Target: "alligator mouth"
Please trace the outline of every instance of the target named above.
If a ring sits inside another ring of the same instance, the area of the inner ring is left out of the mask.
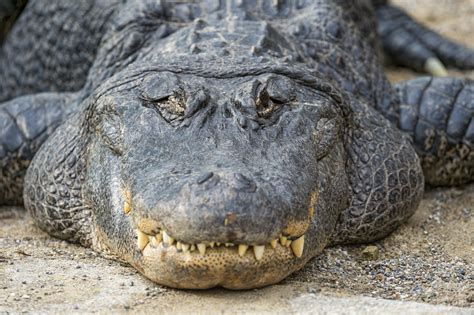
[[[305,221],[296,221],[290,220],[282,230],[265,240],[255,242],[242,240],[221,239],[215,241],[211,238],[183,239],[171,232],[155,219],[145,217],[133,219],[135,242],[131,244],[136,249],[133,255],[129,257],[128,261],[145,276],[155,282],[169,287],[187,289],[205,289],[213,287],[223,287],[231,289],[248,289],[266,286],[280,281],[296,270],[300,269],[311,256],[311,248],[305,248],[305,242],[311,242],[309,228],[313,211]],[[127,214],[131,214],[131,204],[126,198],[123,211]],[[228,223],[224,219],[224,226]]]
[[[134,266],[144,275],[151,280],[165,286],[184,289],[206,289],[214,287],[222,287],[230,289],[249,289],[262,287],[279,282],[293,272],[301,268],[311,256],[308,251],[304,249],[305,235],[292,238],[283,235],[265,244],[242,244],[213,242],[209,241],[192,244],[177,240],[171,236],[165,230],[147,231],[136,229],[137,251],[142,255],[133,257],[130,263]]]
[[[137,245],[142,253],[149,247],[153,249],[157,249],[160,248],[169,250],[173,246],[177,253],[189,253],[197,255],[206,255],[206,252],[212,251],[217,252],[224,248],[235,248],[235,254],[243,258],[251,248],[254,257],[257,261],[261,260],[267,250],[271,251],[275,250],[279,247],[287,248],[287,250],[292,252],[295,257],[299,258],[303,255],[305,235],[291,239],[287,236],[281,235],[279,239],[275,239],[266,244],[238,244],[230,243],[208,242],[203,242],[195,244],[189,244],[175,239],[164,230],[159,230],[156,234],[150,235],[137,228]]]

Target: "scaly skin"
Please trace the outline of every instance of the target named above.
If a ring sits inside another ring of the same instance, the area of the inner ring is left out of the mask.
[[[377,55],[377,13],[388,8],[385,1],[261,1],[209,1],[204,4],[175,4],[153,0],[129,1],[122,4],[107,0],[81,2],[59,11],[60,1],[30,3],[3,45],[0,60],[0,100],[8,101],[0,105],[0,162],[0,202],[17,204],[24,173],[24,203],[39,226],[51,235],[110,253],[129,263],[154,282],[177,288],[207,288],[217,286],[235,289],[262,287],[280,281],[331,244],[374,241],[387,235],[413,214],[422,198],[425,177],[417,153],[421,156],[427,181],[437,185],[466,183],[474,179],[473,83],[468,80],[428,79],[409,81],[393,88],[385,77]],[[48,39],[68,17],[72,19],[75,33],[66,49],[73,57],[56,50],[62,45],[46,44],[36,53],[44,59],[19,54],[19,47],[35,44],[31,37],[18,38],[23,28]],[[19,117],[42,107],[45,118],[35,124],[21,123]],[[42,16],[55,13],[50,22],[53,27],[39,29],[34,16]],[[49,139],[38,149],[30,139]],[[457,45],[459,56],[468,56],[469,50]],[[73,13],[80,10],[87,12],[87,22]],[[73,42],[79,38],[89,38],[83,46]],[[17,97],[25,93],[62,91]],[[434,94],[444,88],[441,102]],[[75,81],[67,73],[78,74]],[[35,75],[37,68],[46,72]],[[48,81],[38,82],[43,75]]]

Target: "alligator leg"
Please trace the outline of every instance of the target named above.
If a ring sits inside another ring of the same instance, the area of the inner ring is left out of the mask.
[[[71,106],[77,96],[72,93],[66,93],[62,94],[54,93],[43,93],[34,95],[19,97],[4,103],[0,103],[0,205],[20,205],[24,202],[22,197],[23,189],[23,181],[26,170],[35,153],[42,144],[64,119],[74,106]]]
[[[30,212],[33,218],[40,228],[53,236],[87,246],[92,245],[91,220],[91,211],[84,200],[82,194],[86,157],[85,153],[87,138],[83,133],[85,123],[79,115],[74,114],[63,123],[45,143],[36,154],[25,176],[24,200],[26,209]]]
[[[374,114],[368,109],[368,105],[355,105],[354,118],[354,130],[347,142],[348,157],[346,167],[351,192],[350,203],[348,208],[341,212],[331,244],[368,242],[385,237],[406,220],[414,213],[423,195],[424,182],[419,160],[409,138],[394,127],[378,113]],[[369,126],[364,128],[357,127],[360,125]]]
[[[352,197],[350,206],[341,213],[332,243],[350,243],[374,241],[389,233],[414,212],[423,191],[423,178],[419,166],[420,160],[426,182],[431,185],[454,185],[474,181],[474,81],[468,79],[452,78],[438,78],[426,77],[403,82],[395,86],[400,98],[399,127],[407,135],[404,136],[389,126],[383,127],[374,122],[370,124],[376,128],[371,130],[355,130],[350,142],[348,164],[349,181],[352,188]],[[414,143],[419,159],[415,156],[410,142]],[[391,156],[383,161],[380,156]],[[412,140],[406,140],[408,135]]]
[[[421,72],[424,71],[435,76],[444,76],[447,74],[444,65],[461,69],[474,69],[474,50],[470,49],[445,38],[423,26],[414,20],[402,10],[386,3],[387,1],[382,0],[375,3],[378,26],[378,30],[383,46],[385,53],[397,64],[408,67]]]
[[[354,116],[354,129],[346,143],[348,155],[346,167],[351,193],[349,207],[341,212],[332,240],[332,244],[368,242],[382,238],[390,233],[414,213],[423,195],[424,183],[422,170],[417,156],[408,136],[404,135],[394,127],[378,113],[374,115],[368,108],[354,103],[355,107]],[[358,126],[368,126],[363,128]]]
[[[112,13],[117,0],[96,1],[92,0],[76,1],[50,0],[29,1],[0,47],[0,102],[6,101],[22,95],[44,92],[54,92],[78,91],[84,84],[109,17]]]
[[[401,103],[399,128],[410,135],[421,158],[426,182],[431,185],[456,185],[466,183],[474,180],[474,81],[468,79],[454,78],[437,78],[426,77],[398,83],[395,87],[399,94]]]

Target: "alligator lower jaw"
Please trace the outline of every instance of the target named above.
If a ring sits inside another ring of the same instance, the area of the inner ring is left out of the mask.
[[[276,283],[302,267],[311,256],[308,250],[304,250],[304,236],[291,241],[283,237],[264,245],[226,244],[220,244],[211,242],[198,244],[185,244],[170,238],[167,233],[162,231],[154,235],[145,234],[141,231],[137,231],[138,236],[137,255],[131,257],[130,263],[149,279],[157,283],[174,288],[195,289],[205,289],[213,287],[223,287],[231,289],[248,289],[261,287]]]
[[[292,252],[298,258],[302,256],[304,248],[304,235],[301,236],[293,240],[291,240],[284,236],[280,236],[279,239],[272,240],[270,243],[261,245],[235,244],[232,243],[204,242],[196,244],[189,244],[175,240],[175,239],[168,235],[166,231],[160,231],[154,235],[147,234],[137,229],[137,247],[143,252],[148,247],[154,248],[161,247],[167,248],[171,247],[175,247],[176,251],[183,254],[190,253],[194,253],[197,255],[206,255],[206,251],[218,252],[223,247],[231,247],[236,248],[234,254],[242,257],[246,254],[248,249],[252,249],[256,261],[261,260],[266,250],[274,251],[277,247],[283,247],[288,248],[287,250]]]

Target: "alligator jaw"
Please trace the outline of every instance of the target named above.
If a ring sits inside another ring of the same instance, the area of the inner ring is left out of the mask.
[[[301,236],[292,240],[282,235],[277,239],[273,240],[267,244],[256,244],[252,245],[246,244],[241,244],[212,242],[205,242],[194,244],[189,244],[182,242],[176,240],[165,231],[161,230],[157,233],[153,235],[147,234],[137,228],[137,245],[141,252],[143,253],[148,246],[155,248],[160,247],[166,249],[172,246],[176,248],[177,252],[184,254],[188,252],[203,255],[210,250],[217,252],[224,247],[232,247],[236,248],[235,255],[242,257],[246,254],[248,248],[252,247],[254,256],[256,260],[261,260],[267,248],[270,251],[275,250],[277,246],[285,247],[291,249],[292,253],[298,258],[302,256],[304,248],[304,235]]]
[[[161,229],[152,232],[145,229],[146,233],[135,227],[136,241],[130,245],[136,248],[127,260],[145,276],[156,283],[174,288],[191,289],[205,289],[215,287],[222,287],[230,289],[248,289],[257,288],[277,283],[295,271],[301,268],[314,254],[322,249],[317,246],[312,248],[305,245],[305,237],[309,243],[314,243],[313,233],[309,229],[306,234],[295,237],[281,235],[280,237],[264,244],[248,244],[222,243],[207,241],[195,244],[187,243],[176,239],[167,232]]]

